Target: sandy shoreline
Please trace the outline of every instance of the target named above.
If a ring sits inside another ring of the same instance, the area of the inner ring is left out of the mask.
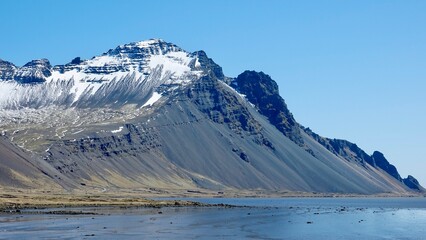
[[[318,197],[325,198],[348,197],[367,198],[400,197],[426,197],[423,195],[413,195],[385,194],[369,195],[322,193],[279,192],[251,191],[210,192],[196,191],[188,191],[179,192],[165,191],[160,194],[150,194],[138,192],[117,192],[88,194],[82,193],[53,193],[48,191],[32,193],[18,192],[5,192],[0,194],[0,212],[15,212],[21,209],[63,208],[72,207],[143,207],[154,208],[176,206],[211,206],[209,205],[191,201],[179,200],[173,200],[173,198],[286,198],[301,197],[314,198]],[[170,200],[152,200],[152,198],[170,198]]]

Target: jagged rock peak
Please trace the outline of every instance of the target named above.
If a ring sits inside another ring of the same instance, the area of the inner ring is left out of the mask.
[[[12,66],[16,68],[16,67],[13,63],[6,61],[2,59],[0,59],[0,67],[6,66],[4,67],[8,66],[6,67],[12,67]]]
[[[410,175],[408,175],[408,177],[404,179],[403,178],[403,183],[411,189],[418,191],[423,191],[425,190],[420,184],[417,179]]]
[[[408,178],[402,179],[395,166],[389,163],[389,161],[385,158],[384,154],[378,151],[373,152],[371,156],[366,153],[360,148],[357,145],[346,140],[325,138],[320,136],[314,132],[309,128],[302,127],[302,130],[314,139],[328,150],[338,156],[342,157],[347,160],[361,163],[363,165],[368,164],[375,168],[381,169],[397,180],[404,183],[408,188],[418,191],[424,191],[424,190],[414,177],[410,176]]]
[[[86,74],[107,75],[117,73],[132,72],[136,71],[141,73],[148,74],[157,66],[162,65],[168,65],[172,70],[180,67],[180,69],[189,67],[191,61],[193,60],[189,53],[172,43],[167,42],[161,39],[152,39],[144,41],[136,42],[120,45],[113,49],[111,49],[104,53],[87,60],[83,60],[77,57],[69,63],[65,65],[59,65],[53,68],[62,74],[69,71],[81,72]],[[104,81],[106,78],[102,77]],[[185,69],[189,71],[191,69]],[[60,78],[63,76],[57,76]]]
[[[33,60],[24,65],[23,67],[19,68],[14,77],[15,80],[20,83],[33,83],[42,82],[46,81],[46,78],[52,75],[52,67],[48,59],[37,59],[37,60]]]
[[[79,64],[82,63],[82,61],[80,57],[76,57],[68,64],[77,65]]]
[[[25,64],[23,67],[51,67],[51,65],[48,59],[42,58],[43,59],[39,59],[33,60]]]
[[[223,73],[222,68],[222,67],[215,63],[212,59],[207,56],[206,52],[205,52],[201,50],[195,52],[190,55],[195,58],[199,60],[195,62],[194,61],[194,66],[190,66],[196,69],[198,68],[202,70],[210,70],[213,75],[217,78],[224,81],[225,77]]]
[[[161,39],[150,39],[150,40],[135,42],[130,43],[118,46],[114,49],[109,50],[108,52],[102,55],[114,55],[125,56],[131,58],[143,58],[146,54],[155,55],[161,55],[166,54],[170,52],[184,51],[179,47],[173,43],[169,43]]]
[[[279,93],[278,84],[268,75],[262,72],[263,71],[259,72],[246,70],[237,77],[237,84],[239,83],[238,82],[242,83],[242,86],[238,86],[236,87],[240,89],[245,87],[248,85],[255,85],[260,88],[252,89],[256,91],[258,91],[262,90],[265,94],[272,95],[279,95]]]
[[[17,68],[13,63],[0,59],[0,81],[4,81],[13,80],[13,76],[15,75]]]

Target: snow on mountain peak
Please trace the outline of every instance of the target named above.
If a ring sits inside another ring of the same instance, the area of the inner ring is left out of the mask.
[[[108,94],[113,92],[113,88],[118,88],[132,84],[134,88],[143,88],[144,94],[150,94],[157,87],[163,84],[173,84],[183,85],[201,77],[204,73],[201,69],[198,55],[189,53],[175,45],[159,39],[151,39],[146,41],[136,42],[121,45],[89,60],[83,60],[76,58],[70,63],[52,67],[47,59],[35,60],[20,68],[14,70],[12,78],[8,75],[7,81],[0,81],[0,84],[11,84],[16,82],[10,79],[21,79],[13,94],[3,92],[2,95],[6,94],[10,96],[0,96],[0,106],[15,106],[34,104],[35,101],[38,107],[51,103],[77,104],[81,100],[87,101],[94,98],[98,100],[102,97],[109,98]],[[41,85],[36,88],[34,84]]]
[[[172,70],[176,68],[167,68],[168,64],[172,65],[181,64],[189,64],[188,58],[191,58],[189,53],[186,52],[174,44],[168,43],[160,39],[152,39],[145,41],[137,42],[121,45],[99,56],[96,56],[89,60],[81,61],[77,64],[69,64],[56,67],[59,71],[62,74],[67,71],[75,69],[88,74],[93,74],[104,75],[104,79],[106,79],[108,74],[119,72],[127,72],[136,71],[142,73],[148,73],[158,65],[155,64],[163,64],[167,69]],[[158,57],[154,56],[166,56],[170,61],[158,61]]]
[[[159,39],[152,39],[144,41],[136,42],[136,45],[140,48],[148,47],[154,44],[156,44],[160,42],[164,42],[163,40]]]
[[[108,52],[102,55],[115,55],[126,56],[130,58],[142,58],[147,55],[152,55],[165,54],[172,51],[184,51],[174,44],[165,41],[161,39],[151,39],[146,41],[134,42],[118,46],[114,49],[109,50]]]
[[[141,48],[148,48],[154,46],[152,45],[162,44],[160,43],[167,44],[171,44],[169,43],[168,43],[163,40],[158,38],[153,38],[155,39],[152,39],[136,42],[131,43],[123,45],[118,46],[121,47],[132,47],[130,46]]]

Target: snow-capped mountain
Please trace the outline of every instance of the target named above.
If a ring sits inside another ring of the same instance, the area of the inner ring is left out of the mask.
[[[107,189],[136,191],[135,189],[185,192],[191,189],[214,191],[231,191],[306,192],[374,194],[380,193],[407,194],[425,191],[413,176],[403,179],[395,167],[388,162],[382,153],[374,152],[371,156],[349,141],[324,138],[297,123],[279,92],[276,82],[262,72],[246,71],[235,78],[226,77],[219,66],[202,51],[191,53],[158,38],[119,46],[89,60],[83,60],[77,57],[67,64],[52,66],[47,59],[33,60],[20,68],[6,61],[0,60],[0,169],[8,179],[0,177],[0,185],[11,184],[21,187],[34,187],[29,180],[23,181],[18,177],[30,172],[33,177],[43,175],[43,182],[50,181],[67,189]],[[31,167],[19,168],[8,160],[16,161]]]
[[[127,44],[119,46],[89,60],[83,60],[76,58],[67,64],[52,67],[47,59],[34,60],[19,68],[5,61],[0,62],[0,68],[3,72],[0,76],[0,107],[4,109],[13,109],[25,107],[36,108],[52,105],[67,105],[71,106],[93,104],[99,102],[106,104],[117,103],[121,101],[140,103],[147,100],[155,88],[163,84],[182,86],[194,79],[199,78],[203,73],[201,64],[196,53],[192,54],[185,51],[175,45],[159,39]],[[125,96],[119,95],[112,97],[118,88],[127,88]]]

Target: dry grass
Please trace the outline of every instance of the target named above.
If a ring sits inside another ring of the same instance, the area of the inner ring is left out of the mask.
[[[157,201],[138,196],[126,195],[122,196],[109,194],[101,195],[86,195],[64,194],[28,194],[16,193],[12,194],[8,193],[9,194],[0,194],[0,210],[19,209],[42,208],[54,208],[58,207],[62,208],[67,207],[99,207],[106,206],[129,207],[153,207],[176,206],[199,206],[203,204],[187,201]]]
[[[272,197],[276,198],[283,197],[328,197],[332,198],[337,197],[420,197],[423,195],[405,195],[389,193],[390,194],[368,195],[346,194],[335,194],[317,193],[295,192],[269,191],[259,190],[245,191],[229,189],[223,192],[219,192],[204,190],[190,190],[152,189],[144,189],[124,191],[110,190],[102,193],[96,192],[91,193],[85,192],[51,192],[47,190],[31,191],[14,191],[10,189],[6,190],[0,188],[0,210],[21,209],[37,208],[88,207],[116,206],[119,207],[154,207],[177,206],[209,206],[207,205],[189,201],[161,200],[162,201],[148,199],[161,197],[178,198],[186,197],[195,198],[199,197],[210,198],[243,198],[247,197],[264,198]]]

